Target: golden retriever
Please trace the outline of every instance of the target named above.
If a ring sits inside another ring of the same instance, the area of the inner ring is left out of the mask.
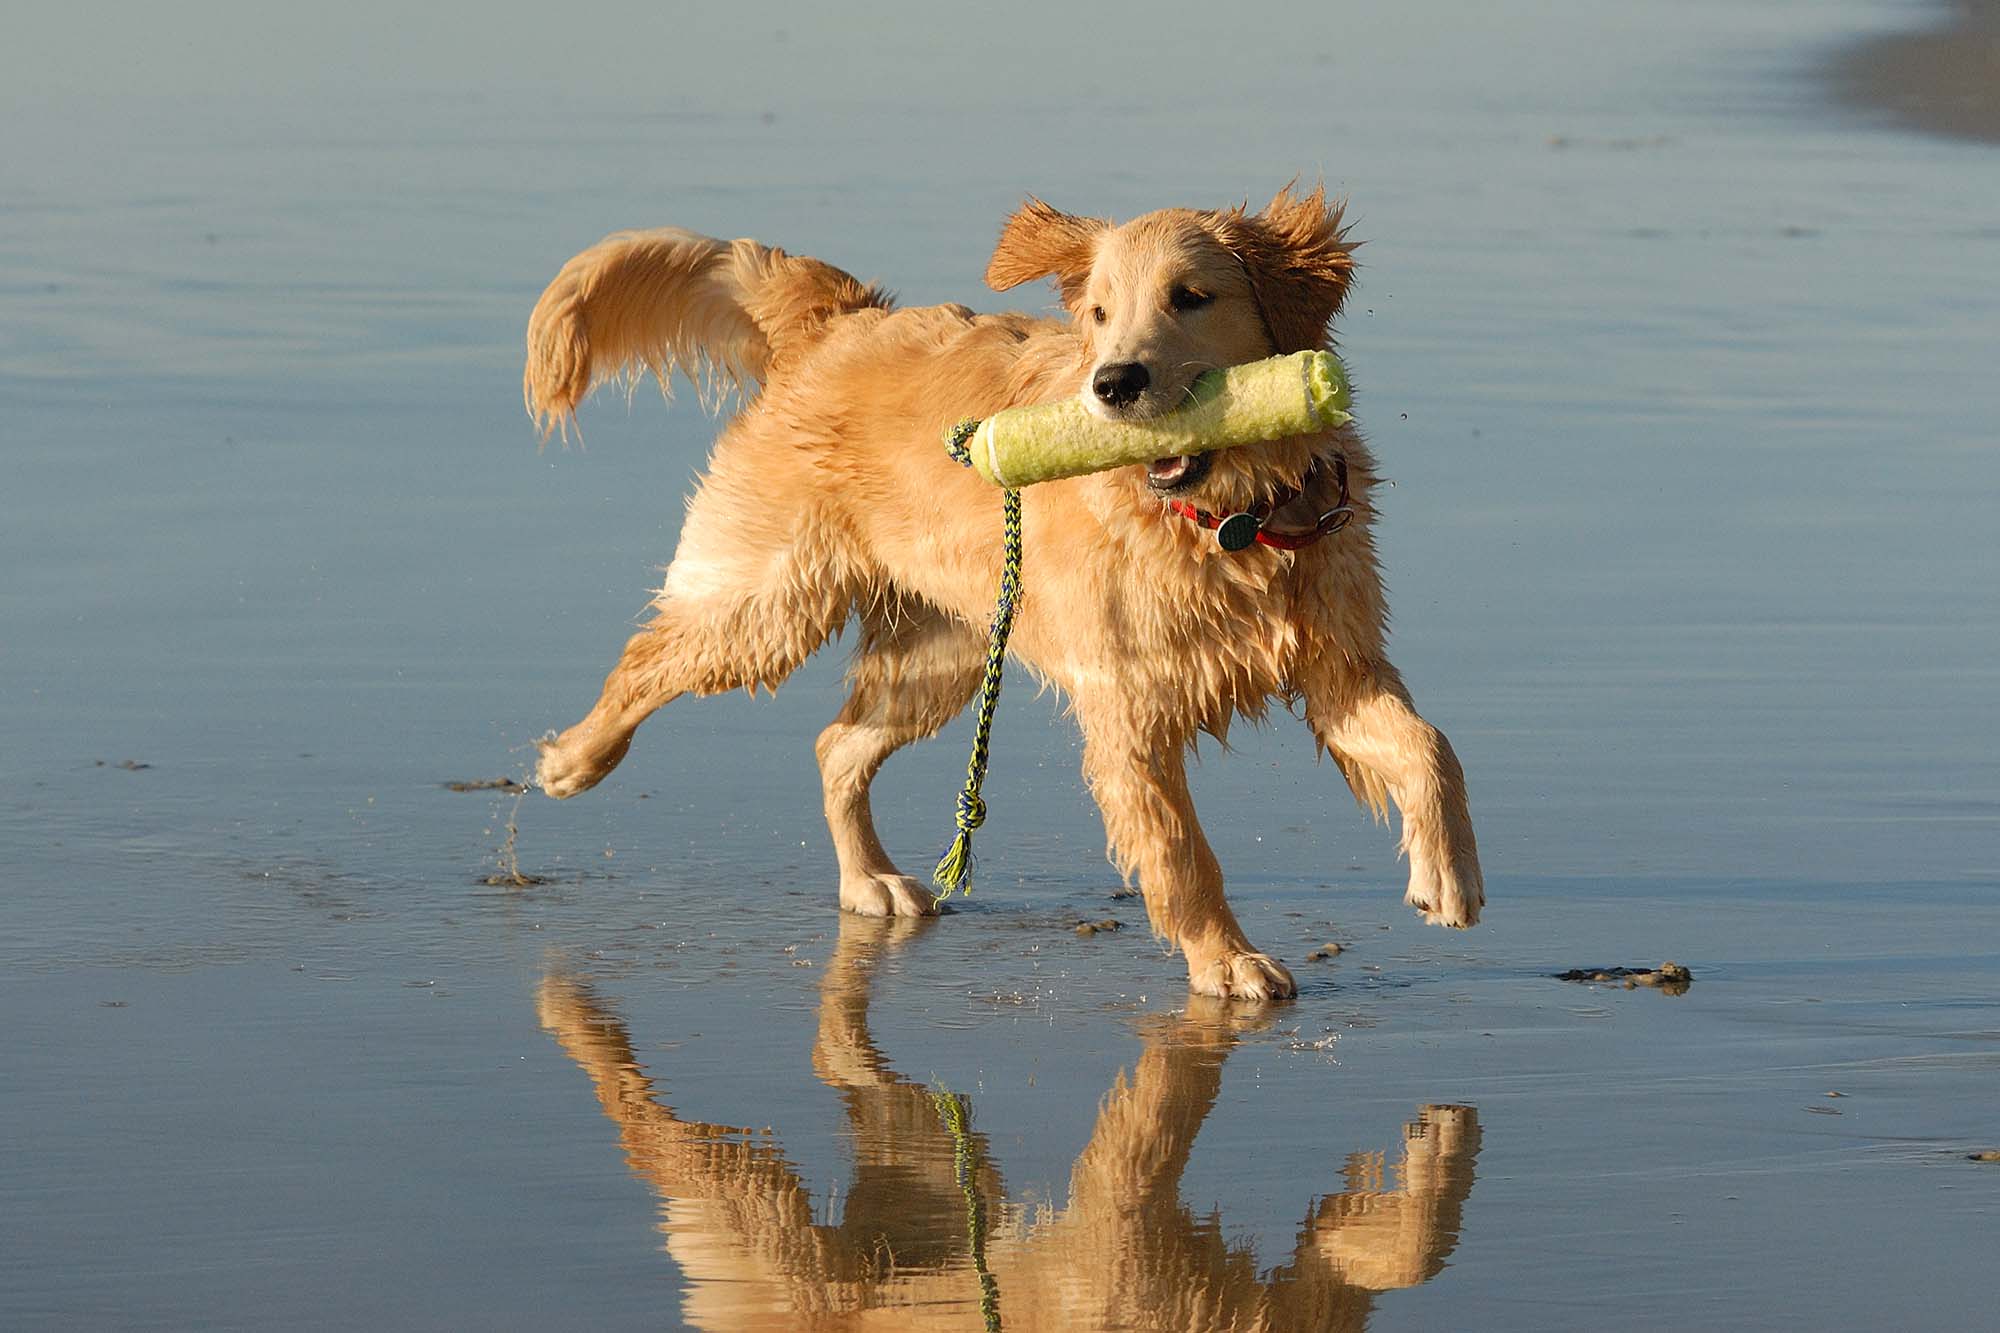
[[[748,400],[722,433],[645,628],[631,638],[587,717],[541,745],[537,782],[556,799],[589,789],[617,765],[642,721],[680,694],[775,687],[851,618],[861,623],[850,698],[816,745],[845,909],[870,916],[934,913],[931,891],[893,865],[873,829],[868,786],[889,754],[942,728],[977,692],[1001,557],[1001,497],[945,453],[940,436],[958,419],[1074,395],[1107,419],[1171,410],[1201,371],[1325,345],[1354,270],[1339,206],[1286,187],[1261,212],[1164,209],[1117,226],[1030,201],[1006,222],[985,277],[996,290],[1052,277],[1070,316],[980,315],[960,305],[895,310],[889,296],[824,263],[746,240],[723,242],[673,228],[615,234],[565,264],[529,321],[525,398],[544,430],[564,427],[593,385],[624,373],[682,371],[741,388]],[[1409,901],[1429,921],[1462,928],[1477,922],[1484,890],[1461,768],[1446,738],[1419,716],[1384,650],[1385,604],[1371,533],[1376,464],[1352,427],[1032,486],[1024,494],[1025,590],[1010,654],[1063,694],[1082,727],[1085,779],[1102,812],[1115,865],[1138,880],[1153,929],[1183,952],[1195,992],[1259,1000],[1295,994],[1290,972],[1252,946],[1224,898],[1222,874],[1192,807],[1184,762],[1197,732],[1223,739],[1233,718],[1295,703],[1359,800],[1383,817],[1391,797],[1402,810]],[[1243,510],[1260,520],[1263,541],[1230,553],[1202,523]],[[1352,521],[1315,541],[1342,508]]]

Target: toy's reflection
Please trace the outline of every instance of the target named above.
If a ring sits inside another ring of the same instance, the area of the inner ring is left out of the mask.
[[[874,1043],[866,1024],[872,967],[883,951],[930,923],[843,916],[838,944],[824,974],[813,1070],[844,1099],[856,1163],[838,1222],[816,1222],[810,1196],[772,1138],[749,1130],[680,1120],[638,1066],[625,1027],[580,983],[557,973],[544,978],[539,996],[540,1021],[591,1079],[605,1112],[619,1127],[631,1170],[660,1194],[666,1245],[688,1282],[682,1317],[701,1329],[1054,1329],[1301,1330],[1363,1328],[1377,1292],[1412,1286],[1437,1274],[1456,1243],[1481,1136],[1476,1112],[1469,1106],[1422,1106],[1395,1153],[1355,1153],[1347,1159],[1342,1190],[1311,1202],[1287,1262],[1260,1273],[1254,1253],[1225,1241],[1219,1217],[1197,1215],[1179,1199],[1179,1180],[1240,1030],[1259,1016],[1192,996],[1187,1014],[1151,1021],[1135,1071],[1114,1081],[1072,1174],[1068,1207],[1010,1205],[981,1135],[958,1118],[968,1104],[896,1075]]]

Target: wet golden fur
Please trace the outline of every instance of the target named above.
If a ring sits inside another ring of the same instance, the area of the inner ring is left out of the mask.
[[[1286,189],[1260,212],[1166,209],[1118,226],[1030,202],[1007,222],[986,274],[995,288],[1054,278],[1070,318],[977,314],[959,305],[896,310],[882,293],[823,263],[743,240],[725,243],[674,229],[616,234],[568,262],[537,304],[528,330],[527,405],[546,429],[564,426],[595,383],[644,369],[733,380],[748,399],[721,436],[646,627],[631,639],[588,717],[543,745],[538,781],[558,799],[588,789],[617,765],[641,721],[676,696],[776,685],[851,618],[861,623],[851,698],[817,744],[845,909],[878,916],[931,912],[929,890],[894,867],[873,831],[867,787],[889,753],[938,730],[974,696],[1000,558],[1000,497],[941,450],[941,432],[957,419],[1079,394],[1099,414],[1141,416],[1171,408],[1201,370],[1324,345],[1353,273],[1338,206]],[[1210,510],[1241,509],[1306,480],[1315,458],[1345,454],[1356,518],[1346,530],[1300,551],[1221,552],[1208,532],[1167,513],[1141,466],[1035,486],[1024,492],[1025,593],[1011,654],[1068,699],[1084,733],[1084,773],[1103,814],[1115,863],[1139,882],[1154,929],[1184,952],[1196,991],[1257,999],[1293,994],[1291,974],[1251,946],[1224,899],[1222,875],[1190,804],[1184,759],[1198,732],[1224,737],[1233,718],[1295,703],[1365,805],[1401,807],[1411,902],[1428,920],[1458,927],[1476,923],[1484,894],[1461,770],[1447,740],[1418,716],[1383,648],[1386,614],[1372,536],[1375,463],[1357,431],[1349,429],[1220,452],[1185,497]],[[1093,371],[1124,361],[1149,366],[1152,382],[1135,401],[1113,406],[1091,392]]]

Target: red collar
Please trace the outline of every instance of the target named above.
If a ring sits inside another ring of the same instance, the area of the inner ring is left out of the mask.
[[[1332,462],[1339,495],[1333,506],[1321,514],[1313,530],[1304,533],[1288,534],[1263,530],[1271,514],[1300,497],[1301,490],[1284,486],[1268,500],[1246,510],[1215,514],[1178,499],[1168,500],[1167,509],[1217,533],[1218,544],[1226,551],[1240,551],[1255,543],[1282,550],[1302,550],[1346,526],[1354,516],[1348,488],[1348,466],[1343,454],[1334,454]],[[1317,461],[1304,480],[1308,487],[1320,465]]]

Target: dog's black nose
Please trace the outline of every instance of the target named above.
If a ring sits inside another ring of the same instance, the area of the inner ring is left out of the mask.
[[[1094,374],[1092,386],[1095,395],[1110,407],[1125,407],[1134,402],[1150,383],[1150,375],[1144,365],[1134,362],[1103,366]]]

